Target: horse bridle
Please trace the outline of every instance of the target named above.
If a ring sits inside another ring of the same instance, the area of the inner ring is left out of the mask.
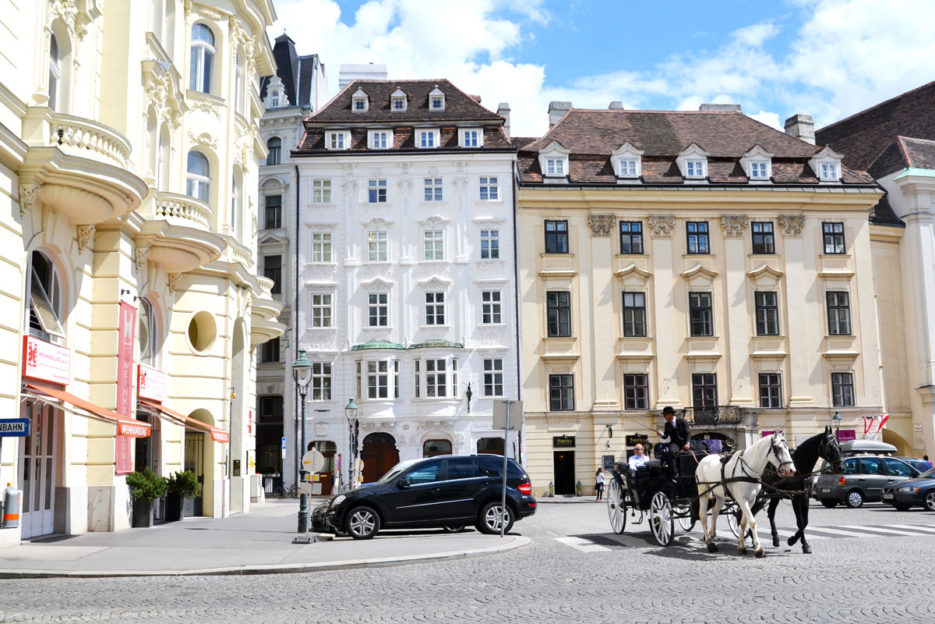
[[[784,462],[782,461],[779,453],[780,449],[778,444],[775,440],[775,434],[772,434],[770,443],[771,451],[776,459],[778,466],[777,472],[782,470],[783,465],[792,465],[794,469],[794,463],[791,459],[791,453],[789,462]]]

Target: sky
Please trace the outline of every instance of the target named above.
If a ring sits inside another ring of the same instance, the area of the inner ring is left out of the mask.
[[[512,136],[540,136],[548,130],[548,102],[571,101],[576,108],[605,108],[615,99],[631,110],[697,110],[701,102],[740,104],[746,114],[781,130],[785,119],[799,113],[813,115],[817,129],[935,79],[935,0],[726,0],[649,2],[636,0],[273,0],[278,19],[267,31],[271,42],[285,31],[295,42],[299,55],[318,53],[326,68],[329,98],[337,94],[340,64],[385,63],[390,80],[447,78],[465,92],[482,96],[482,104],[495,112],[500,102],[510,103]]]

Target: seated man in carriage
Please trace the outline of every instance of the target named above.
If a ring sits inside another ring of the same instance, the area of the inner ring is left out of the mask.
[[[666,421],[665,429],[656,431],[662,440],[668,440],[668,449],[669,453],[668,464],[668,477],[674,481],[678,475],[678,453],[682,450],[691,450],[691,435],[689,425],[685,419],[676,417],[674,408],[667,406],[663,409],[663,415]]]

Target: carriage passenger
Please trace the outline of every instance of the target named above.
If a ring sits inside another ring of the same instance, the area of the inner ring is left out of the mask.
[[[634,448],[634,454],[628,458],[628,468],[635,473],[638,467],[645,465],[649,461],[649,457],[644,454],[644,448],[641,443],[637,443]]]

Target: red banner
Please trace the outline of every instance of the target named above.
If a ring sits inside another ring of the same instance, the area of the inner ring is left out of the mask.
[[[137,309],[126,302],[121,301],[119,314],[116,393],[116,401],[115,412],[132,419],[135,415],[133,407],[134,367],[134,359],[135,335],[137,319]],[[118,474],[130,473],[133,469],[132,452],[132,437],[123,433],[118,430],[115,442],[115,469]]]

